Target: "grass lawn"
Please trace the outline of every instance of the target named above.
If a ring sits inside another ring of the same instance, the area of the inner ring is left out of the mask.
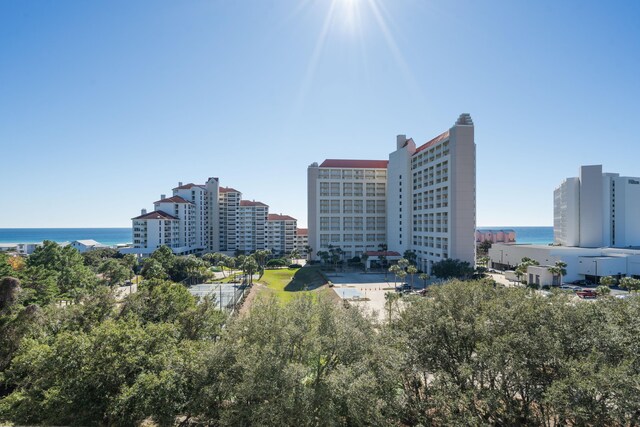
[[[266,286],[262,293],[269,295],[272,294],[277,296],[280,300],[285,302],[289,301],[298,295],[317,293],[316,289],[320,287],[326,283],[324,276],[321,273],[319,267],[304,267],[299,269],[290,269],[286,268],[274,270],[265,270],[264,274],[258,282]]]

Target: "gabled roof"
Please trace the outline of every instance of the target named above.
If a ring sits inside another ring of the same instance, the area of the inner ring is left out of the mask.
[[[158,219],[173,220],[177,220],[178,218],[160,210],[156,210],[146,214],[138,216],[139,217],[132,218],[133,220],[138,219]]]
[[[206,186],[199,184],[190,183],[186,184],[172,189],[174,190],[189,189],[190,189],[194,187],[206,188],[204,187]]]
[[[242,200],[240,202],[240,206],[261,206],[268,207],[268,205],[258,201],[259,202],[254,201]]]
[[[183,198],[179,196],[173,196],[168,198],[167,198],[154,202],[154,204],[161,203],[184,203],[193,204],[192,202],[188,201]]]
[[[415,152],[414,151],[414,155],[424,150],[429,148],[434,145],[449,138],[449,129],[441,134],[417,148]]]
[[[231,192],[239,193],[241,192],[233,188],[229,187],[220,187],[219,190],[220,193],[224,193]]]
[[[308,234],[308,229],[306,228],[297,228],[296,233],[300,236],[307,236]]]
[[[318,167],[331,168],[363,168],[382,169],[386,169],[388,164],[388,160],[362,160],[340,159],[327,159]]]
[[[286,215],[273,214],[269,214],[267,220],[274,221],[288,221],[292,220],[295,221],[296,219],[290,216]]]
[[[74,244],[80,244],[86,246],[105,246],[95,240],[91,239],[85,239],[83,240],[76,240],[71,243]]]

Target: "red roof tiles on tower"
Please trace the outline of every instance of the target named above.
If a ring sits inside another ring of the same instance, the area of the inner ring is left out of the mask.
[[[245,200],[241,200],[240,202],[240,206],[262,206],[267,207],[269,206],[261,202],[251,201]]]
[[[157,210],[131,219],[134,219],[132,220],[141,219],[155,219],[174,220],[178,220],[178,218],[160,210]]]
[[[267,219],[271,221],[279,221],[277,220],[291,221],[291,220],[295,221],[296,219],[290,216],[286,215],[273,214],[269,214]]]
[[[175,196],[163,199],[162,199],[158,201],[154,202],[154,204],[161,203],[184,203],[193,204],[192,202],[188,201],[183,198],[179,196]]]
[[[318,167],[331,168],[365,168],[382,169],[386,169],[388,164],[388,160],[361,160],[339,159],[327,159]]]
[[[187,184],[173,188],[173,190],[188,189],[195,187],[205,188],[205,186],[200,184],[188,183],[190,184]]]
[[[441,134],[417,148],[415,152],[414,151],[414,155],[432,146],[449,138],[449,129]]]
[[[298,228],[296,232],[298,236],[307,236],[308,234],[308,229],[306,228]]]
[[[233,188],[227,187],[220,187],[219,190],[220,193],[224,193],[231,192],[239,193],[241,192]]]

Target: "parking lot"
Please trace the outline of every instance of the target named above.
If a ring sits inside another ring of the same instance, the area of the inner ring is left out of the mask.
[[[385,294],[388,292],[395,292],[394,274],[387,273],[386,278],[384,273],[375,272],[371,273],[353,272],[338,272],[327,274],[328,278],[333,284],[333,291],[341,298],[348,301],[353,305],[361,307],[367,312],[374,313],[382,320],[385,315]],[[414,289],[423,289],[423,281],[418,279],[417,274],[414,278]],[[411,283],[411,277],[406,277],[405,282]]]

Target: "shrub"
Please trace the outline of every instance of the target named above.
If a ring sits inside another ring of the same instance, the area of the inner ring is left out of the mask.
[[[286,261],[282,259],[278,258],[276,258],[268,261],[267,261],[266,265],[269,267],[283,267],[287,265]]]
[[[287,267],[290,269],[298,269],[302,267],[302,265],[295,263],[290,265]]]

